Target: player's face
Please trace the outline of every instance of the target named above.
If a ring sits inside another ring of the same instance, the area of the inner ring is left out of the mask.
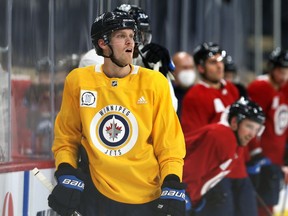
[[[205,72],[204,70],[205,79],[213,83],[217,83],[221,81],[222,78],[223,80],[224,74],[224,67],[223,58],[220,53],[215,55],[209,58],[205,61]]]
[[[233,82],[235,78],[235,76],[234,72],[226,71],[224,74],[224,78],[226,81]]]
[[[134,46],[135,46],[134,35],[134,31],[131,29],[124,29],[113,32],[111,35],[110,45],[112,46],[113,50],[114,58],[118,60],[122,65],[123,62],[123,65],[132,63]]]
[[[243,119],[238,125],[238,129],[237,131],[238,135],[238,139],[239,143],[237,143],[241,146],[246,146],[250,141],[253,138],[258,134],[260,130],[262,125],[253,121],[252,121],[248,119]]]
[[[272,78],[275,83],[280,86],[284,85],[288,80],[288,68],[284,68],[278,67],[274,69],[272,73]]]

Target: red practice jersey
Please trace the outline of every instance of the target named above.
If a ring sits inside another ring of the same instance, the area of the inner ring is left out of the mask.
[[[186,156],[184,163],[183,181],[188,185],[187,190],[192,200],[192,203],[197,203],[206,192],[213,187],[234,169],[237,161],[241,158],[243,158],[243,147],[239,147],[234,132],[227,126],[219,123],[217,124],[211,124],[204,127],[191,133],[185,137],[186,147]]]
[[[259,104],[263,109],[266,116],[265,129],[258,143],[263,150],[263,154],[271,160],[273,164],[283,165],[284,161],[283,162],[284,157],[285,147],[287,137],[288,117],[288,88],[285,93],[285,87],[278,90],[275,89],[270,82],[268,76],[264,75],[265,76],[260,76],[257,80],[253,81],[248,87],[248,93],[252,100]],[[251,143],[256,147],[255,143]]]
[[[181,123],[184,134],[194,131],[199,128],[211,123],[216,123],[220,120],[222,112],[224,111],[226,107],[230,105],[234,102],[239,98],[239,94],[237,88],[232,83],[222,80],[222,88],[218,89],[213,88],[204,82],[200,82],[194,86],[188,91],[183,100],[182,108]]]
[[[233,103],[239,98],[239,93],[235,85],[222,79],[222,86],[219,90],[211,87],[207,84],[201,81],[190,89],[185,96],[183,100],[182,109],[181,125],[185,136],[190,133],[208,124],[215,123],[219,122],[225,109]],[[244,157],[237,161],[237,171],[234,171],[229,174],[228,177],[233,178],[242,178],[247,176]]]

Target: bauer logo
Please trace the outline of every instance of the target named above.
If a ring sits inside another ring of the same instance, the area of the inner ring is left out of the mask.
[[[90,127],[90,134],[92,141],[96,148],[106,155],[113,156],[120,156],[128,152],[132,149],[135,144],[138,137],[138,125],[136,119],[133,114],[130,110],[122,106],[118,105],[110,105],[101,109],[94,117],[91,122]]]
[[[84,185],[83,181],[82,181],[74,176],[70,175],[62,175],[64,176],[60,176],[58,180],[63,186],[74,189],[81,191],[85,190],[84,189]]]
[[[96,91],[82,90],[81,89],[80,98],[80,106],[83,107],[94,107],[94,108],[96,107],[97,99],[97,93]]]
[[[175,190],[168,188],[163,188],[163,190],[161,194],[161,198],[166,199],[177,199],[181,201],[185,201],[185,190],[176,190],[175,188]]]
[[[9,192],[7,192],[5,196],[2,213],[2,216],[14,216],[13,205],[13,201],[12,194]]]

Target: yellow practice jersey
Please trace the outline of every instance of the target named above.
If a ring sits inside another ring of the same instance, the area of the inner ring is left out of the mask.
[[[61,109],[56,119],[55,126],[55,137],[52,149],[54,153],[57,168],[60,163],[68,163],[77,168],[77,159],[79,143],[83,145],[88,153],[90,173],[95,186],[100,192],[109,198],[119,202],[135,204],[145,203],[154,200],[160,196],[162,180],[169,174],[175,174],[182,179],[183,160],[185,153],[185,146],[183,134],[176,114],[172,105],[167,79],[161,73],[137,66],[131,65],[131,73],[123,78],[109,78],[102,72],[102,65],[74,69],[66,78]]]

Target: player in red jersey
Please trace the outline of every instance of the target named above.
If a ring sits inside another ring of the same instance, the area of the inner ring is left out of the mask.
[[[239,98],[238,90],[233,84],[224,80],[224,66],[223,59],[227,53],[216,44],[211,42],[200,44],[196,49],[195,48],[193,57],[196,65],[197,71],[199,72],[201,80],[190,89],[186,94],[183,100],[181,117],[183,132],[188,133],[208,124],[218,122],[222,113],[225,109]]]
[[[204,43],[198,46],[194,51],[193,57],[198,71],[200,75],[200,82],[192,87],[187,93],[183,99],[181,120],[183,132],[185,136],[201,127],[211,123],[215,123],[219,121],[225,109],[239,98],[238,90],[235,85],[224,80],[224,64],[223,59],[226,55],[226,52],[220,48],[217,44],[210,42]],[[230,182],[236,182],[240,191],[245,197],[251,196],[251,199],[255,198],[251,192],[250,181],[246,170],[244,154],[240,154],[238,159],[235,163],[235,167],[225,178],[225,186],[229,187]],[[220,197],[225,196],[226,191],[219,190],[218,194]]]
[[[219,121],[224,110],[239,98],[238,90],[235,85],[224,80],[224,57],[226,56],[226,52],[220,48],[217,44],[210,42],[199,45],[196,49],[195,48],[193,57],[196,65],[197,71],[199,72],[201,80],[198,84],[194,85],[186,94],[183,100],[182,108],[181,123],[184,135],[208,124],[215,123]],[[227,176],[233,178],[246,178],[247,176],[244,158],[243,156],[237,163],[237,171],[233,171]]]
[[[202,210],[194,214],[198,215],[217,216],[255,216],[257,213],[256,199],[251,195],[253,192],[253,187],[250,181],[231,181],[223,178],[234,169],[234,165],[238,158],[243,152],[243,146],[246,146],[250,140],[258,134],[265,120],[265,117],[260,106],[249,100],[243,97],[231,105],[229,112],[227,121],[208,125],[187,135],[185,139],[186,143],[186,156],[184,164],[184,173],[183,180],[188,186],[187,190],[194,206],[201,206],[206,199],[206,204]],[[240,192],[244,186],[245,193]]]
[[[259,142],[255,142],[251,143],[251,155],[252,159],[257,160],[257,158],[262,158],[258,155],[263,155],[271,160],[272,164],[268,166],[264,166],[261,168],[260,179],[257,189],[259,194],[272,212],[272,206],[278,204],[280,188],[280,182],[283,177],[283,170],[285,175],[286,180],[288,175],[287,167],[284,167],[284,160],[285,146],[287,138],[288,116],[288,95],[287,88],[285,92],[285,85],[287,85],[288,75],[288,50],[281,50],[280,48],[276,48],[271,54],[269,60],[269,73],[259,77],[248,86],[248,93],[252,100],[258,103],[262,107],[266,117],[265,130]],[[259,209],[259,215],[266,215],[266,213],[261,206]]]

